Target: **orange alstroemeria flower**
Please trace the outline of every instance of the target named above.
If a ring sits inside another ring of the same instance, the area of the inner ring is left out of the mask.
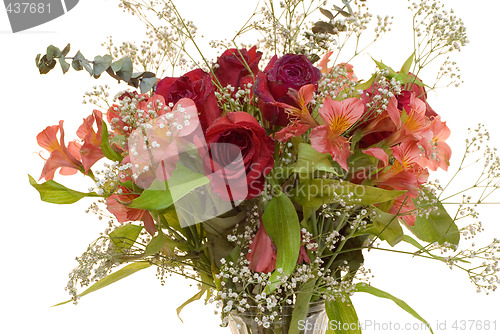
[[[418,143],[425,149],[425,157],[422,157],[421,164],[422,165],[434,171],[440,168],[446,171],[448,168],[452,152],[450,146],[445,141],[450,135],[450,129],[447,127],[446,122],[441,121],[440,115],[432,120],[429,128],[432,133],[432,140],[422,140]]]
[[[308,105],[311,101],[316,88],[312,83],[301,87],[298,92],[296,91],[289,91],[289,95],[299,107],[299,108],[280,102],[275,102],[272,104],[283,109],[289,114],[290,124],[275,134],[275,138],[277,141],[284,142],[288,141],[290,138],[299,136],[303,134],[312,127],[317,126],[318,122],[313,118],[308,108]]]
[[[99,160],[104,157],[101,147],[102,125],[102,113],[95,109],[92,114],[85,119],[77,131],[77,136],[84,142],[80,149],[80,155],[86,174],[92,166]],[[96,130],[94,130],[94,123],[96,123]]]
[[[55,172],[59,168],[61,168],[59,172],[62,175],[71,175],[79,171],[83,170],[83,167],[80,156],[78,152],[79,148],[78,144],[74,142],[70,142],[67,148],[64,142],[64,138],[63,121],[61,120],[58,125],[49,126],[37,135],[37,141],[40,146],[48,151],[50,155],[46,161],[39,179],[52,180]],[[59,139],[57,139],[57,134],[59,131]]]
[[[370,183],[384,189],[395,190],[406,190],[407,192],[396,199],[389,211],[389,213],[400,215],[403,220],[411,227],[415,221],[414,209],[415,209],[412,199],[417,197],[421,185],[427,181],[428,177],[428,171],[420,166],[421,155],[420,150],[416,141],[407,141],[391,148],[392,153],[395,159],[394,163],[386,170],[371,177]]]
[[[338,162],[343,169],[347,170],[347,160],[350,154],[350,144],[348,139],[342,136],[363,114],[364,106],[360,100],[355,98],[350,98],[340,102],[329,98],[325,98],[322,109],[320,108],[319,113],[325,124],[316,127],[312,130],[310,135],[311,145],[315,150],[321,153],[328,153],[332,156],[334,161]]]

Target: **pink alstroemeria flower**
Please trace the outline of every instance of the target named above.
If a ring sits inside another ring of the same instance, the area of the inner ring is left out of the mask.
[[[55,172],[58,168],[62,169],[58,172],[62,175],[70,175],[75,174],[78,170],[83,170],[83,166],[80,160],[81,159],[78,152],[79,148],[78,144],[74,142],[70,142],[67,148],[64,142],[64,138],[63,121],[61,120],[58,125],[49,126],[37,135],[37,139],[38,145],[47,150],[50,154],[49,158],[46,161],[39,179],[52,180]],[[57,131],[60,135],[59,141],[57,138]]]
[[[450,129],[447,127],[446,122],[441,121],[440,115],[432,120],[429,128],[432,132],[432,140],[422,140],[418,143],[425,149],[426,156],[422,158],[422,165],[434,171],[440,168],[447,171],[452,152],[450,146],[445,141],[450,135]]]
[[[330,73],[331,71],[340,72],[339,69],[345,71],[348,79],[351,81],[356,82],[358,81],[358,79],[354,73],[352,64],[342,63],[338,63],[335,67],[331,68],[328,67],[329,58],[333,53],[333,51],[328,51],[325,55],[321,60],[319,64],[321,72],[321,73],[326,74]],[[337,81],[339,80],[341,79],[337,79]]]
[[[321,153],[329,153],[333,158],[343,169],[347,170],[347,159],[350,154],[350,144],[348,139],[342,136],[363,114],[364,106],[360,100],[355,98],[350,98],[340,102],[329,98],[324,98],[323,107],[318,111],[325,124],[316,127],[312,130],[310,135],[311,145],[315,150]]]
[[[187,138],[197,130],[200,123],[198,117],[196,106],[193,100],[185,98],[181,99],[171,108],[166,105],[162,96],[154,95],[149,102],[142,102],[138,104],[138,109],[147,111],[149,107],[156,112],[159,116],[148,121],[145,129],[133,131],[128,139],[129,154],[134,177],[136,184],[145,189],[149,187],[155,179],[162,181],[166,181],[174,170],[179,159],[179,153],[183,152],[184,138],[190,143],[191,138]],[[146,145],[147,142],[151,143],[150,146]]]
[[[420,184],[425,183],[429,173],[419,165],[421,158],[420,151],[416,141],[408,141],[396,146],[392,147],[391,150],[395,159],[396,159],[391,167],[387,170],[377,175],[373,178],[372,182],[384,188],[399,190],[408,190],[407,194],[413,198],[417,197]]]
[[[429,127],[430,123],[429,118],[425,115],[426,109],[425,104],[419,99],[415,98],[413,94],[412,95],[411,100],[407,108],[402,111],[399,119],[394,118],[396,114],[394,108],[388,108],[388,114],[391,109],[390,116],[397,128],[397,131],[393,132],[388,138],[384,140],[384,145],[390,147],[406,141],[411,141],[430,140],[432,137],[432,132]],[[389,104],[394,105],[394,97]]]
[[[272,104],[283,109],[288,113],[291,123],[280,131],[275,134],[275,138],[277,141],[284,142],[288,141],[290,138],[299,136],[305,133],[310,128],[318,125],[317,121],[312,116],[307,106],[310,102],[316,89],[315,85],[309,84],[301,87],[298,92],[291,90],[290,89],[288,94],[299,107],[299,108],[280,102],[275,102]]]
[[[419,164],[421,159],[420,151],[416,141],[407,141],[391,148],[394,158],[396,159],[390,168],[376,175],[370,180],[372,184],[376,184],[378,187],[391,190],[406,190],[407,192],[396,199],[389,211],[389,213],[400,215],[403,220],[410,226],[414,226],[415,218],[414,211],[415,207],[411,198],[416,198],[421,185],[427,181],[428,177],[428,173],[426,169],[422,168]]]

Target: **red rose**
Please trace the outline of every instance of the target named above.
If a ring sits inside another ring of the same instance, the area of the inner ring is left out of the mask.
[[[259,71],[258,64],[262,56],[262,52],[257,52],[255,46],[249,50],[243,49],[227,49],[217,60],[217,65],[214,74],[223,88],[229,85],[237,89],[235,91],[239,88],[244,88],[245,85],[254,81],[254,77]]]
[[[217,119],[215,123],[208,128],[205,134],[207,144],[210,151],[212,170],[216,172],[222,169],[223,176],[226,181],[224,184],[232,200],[250,199],[259,195],[264,188],[265,178],[274,165],[274,140],[267,135],[265,130],[252,115],[244,112],[231,112],[223,117]],[[232,185],[239,185],[237,189]]]
[[[194,101],[199,115],[199,120],[204,131],[221,115],[215,95],[214,88],[209,74],[200,69],[196,69],[179,78],[175,78],[167,77],[159,81],[157,84],[155,93],[164,97],[166,103],[176,103],[182,98],[188,98]]]
[[[254,93],[259,97],[259,107],[265,120],[269,122],[273,125],[286,126],[289,122],[287,113],[281,108],[275,106],[275,102],[281,102],[292,106],[299,107],[288,95],[289,89],[298,90],[303,86],[309,84],[317,84],[321,77],[321,73],[319,69],[313,66],[307,57],[303,55],[287,54],[278,59],[274,56],[264,71],[258,74],[256,80],[254,87]]]

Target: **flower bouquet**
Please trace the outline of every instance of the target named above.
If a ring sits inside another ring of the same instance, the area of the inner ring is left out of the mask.
[[[374,59],[375,72],[368,78],[358,79],[350,62],[389,29],[390,17],[378,17],[368,44],[362,46],[373,17],[362,0],[331,4],[320,1],[289,0],[279,3],[266,1],[230,42],[212,42],[212,47],[224,49],[212,62],[198,48],[195,25],[183,19],[173,2],[121,1],[121,6],[143,20],[149,28],[148,39],[140,49],[128,43],[116,47],[111,39],[106,44],[110,53],[87,60],[80,51],[71,57],[69,44],[62,50],[51,45],[35,59],[40,73],[46,74],[59,63],[64,73],[71,69],[85,70],[96,79],[105,74],[132,87],[118,93],[110,102],[107,86],[87,94],[88,101],[101,106],[84,119],[73,141],[66,141],[62,122],[45,128],[37,137],[38,144],[49,153],[38,181],[30,176],[29,181],[47,203],[70,204],[87,197],[98,198],[88,210],[112,218],[104,233],[78,259],[78,265],[71,273],[67,288],[73,301],[143,269],[154,265],[163,284],[165,275],[176,273],[198,282],[199,291],[178,308],[178,313],[189,303],[203,298],[220,306],[222,323],[236,333],[360,333],[359,321],[349,296],[362,292],[389,299],[423,323],[427,322],[403,301],[369,284],[370,271],[364,267],[364,251],[377,250],[404,253],[437,261],[466,271],[477,290],[494,291],[498,282],[498,239],[481,248],[461,249],[459,243],[481,231],[481,223],[457,224],[458,220],[477,217],[476,206],[486,200],[498,188],[499,160],[494,150],[480,145],[489,135],[482,127],[471,131],[464,156],[451,180],[460,176],[470,163],[482,158],[484,167],[479,177],[461,190],[455,190],[453,182],[443,185],[429,180],[429,171],[448,170],[452,150],[446,142],[451,130],[427,101],[427,90],[436,88],[439,80],[458,85],[461,79],[447,54],[460,50],[468,42],[463,22],[436,2],[423,1],[409,5],[413,15],[414,48],[398,70]],[[53,180],[56,172],[64,176],[81,172],[95,183],[88,192],[73,190]],[[443,61],[434,84],[422,82],[422,70],[437,59]],[[247,32],[257,32],[265,36],[254,45],[242,45],[236,41]],[[173,77],[161,75],[167,66],[184,74]],[[190,45],[199,52],[200,62],[188,51]],[[414,249],[397,250],[403,242]],[[89,286],[80,293],[76,288]]]

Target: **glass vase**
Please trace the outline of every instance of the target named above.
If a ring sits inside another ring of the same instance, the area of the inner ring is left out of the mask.
[[[229,318],[229,326],[233,334],[288,334],[290,328],[293,309],[293,305],[289,306],[285,306],[282,313],[278,314],[272,322],[259,323],[256,312],[252,312],[252,308],[246,313],[232,312]],[[304,334],[325,334],[328,324],[328,318],[325,311],[324,302],[315,302],[309,304],[309,309],[305,318],[300,320],[294,325],[298,327],[299,333]]]

